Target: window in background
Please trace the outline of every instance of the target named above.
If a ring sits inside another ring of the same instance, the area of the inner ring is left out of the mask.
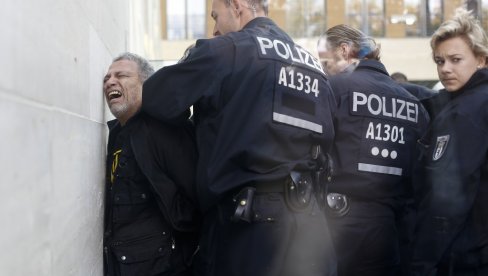
[[[196,39],[205,37],[206,19],[205,21],[206,1],[204,0],[166,0],[167,22],[167,40],[173,40]]]
[[[347,24],[353,27],[361,30],[364,31],[363,25],[362,10],[362,4],[363,0],[347,0],[346,5],[346,24]]]
[[[384,13],[384,0],[346,0],[346,24],[352,26],[361,30],[366,34],[372,36],[379,37],[383,37],[385,32],[385,26],[384,22],[385,18]]]
[[[483,28],[485,31],[485,33],[488,29],[488,0],[482,0],[481,3],[481,12],[479,13],[480,15],[480,20],[482,24]]]
[[[443,7],[443,1],[441,0],[428,0],[427,7],[426,17],[427,21],[426,28],[427,26],[427,36],[429,36],[433,34],[443,21],[444,20]]]
[[[284,4],[286,12],[286,31],[293,37],[298,38],[302,38],[318,36],[325,30],[326,24],[325,19],[326,17],[325,0],[304,0],[300,1],[294,0],[287,0]]]
[[[368,31],[368,35],[376,37],[383,37],[385,33],[385,27],[384,23],[385,19],[384,12],[384,0],[369,0],[367,10],[368,8],[369,26]]]
[[[422,18],[421,0],[404,0],[404,4],[403,23],[405,24],[406,36],[409,37],[418,37],[423,35],[421,26]]]

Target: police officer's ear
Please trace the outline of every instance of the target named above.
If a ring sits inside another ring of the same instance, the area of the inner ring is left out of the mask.
[[[348,44],[344,42],[340,44],[340,53],[343,58],[343,59],[348,60],[349,56],[350,48],[349,44]]]
[[[478,57],[477,56],[478,64],[477,69],[484,68],[486,67],[487,63],[487,61],[488,57],[482,56]]]
[[[241,0],[231,0],[231,8],[235,11],[237,16],[239,16],[241,13],[242,5],[240,1]]]

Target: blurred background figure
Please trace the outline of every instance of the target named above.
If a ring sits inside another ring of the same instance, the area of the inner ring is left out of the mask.
[[[431,97],[435,94],[436,90],[430,89],[424,86],[415,84],[408,81],[408,79],[406,75],[400,72],[396,72],[391,74],[391,78],[397,82],[398,83],[413,95],[419,99],[420,100],[426,99]]]
[[[322,34],[317,43],[317,50],[324,72],[330,75],[334,75],[345,72],[352,72],[359,61],[360,58],[364,57],[364,53],[360,53],[360,45],[356,44],[361,40],[360,34],[349,30],[336,27],[332,27]]]
[[[391,78],[397,82],[398,83],[404,83],[408,82],[408,79],[406,75],[400,72],[395,72],[391,74]]]
[[[432,90],[438,91],[442,89],[444,89],[444,87],[441,81],[438,81],[432,88]]]

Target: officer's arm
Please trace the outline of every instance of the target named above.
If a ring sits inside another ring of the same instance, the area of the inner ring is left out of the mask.
[[[199,40],[188,58],[184,61],[178,64],[164,67],[156,72],[148,79],[144,82],[142,98],[142,110],[147,113],[160,120],[170,123],[184,124],[188,118],[190,105],[191,106],[201,99],[210,95],[215,91],[220,91],[219,86],[224,75],[221,70],[225,65],[219,52],[224,45],[220,41],[208,40]]]
[[[137,162],[145,176],[147,177],[156,202],[165,220],[176,230],[182,232],[193,232],[198,228],[199,222],[199,215],[197,210],[194,193],[188,191],[194,184],[195,174],[196,152],[193,139],[187,132],[182,132],[182,127],[165,124],[149,117],[145,114],[141,113],[144,119],[136,126],[138,127],[131,136],[131,142]]]
[[[170,217],[170,221],[175,229],[182,231],[193,231],[198,227],[200,218],[197,208],[196,190],[195,185],[197,154],[196,145],[192,126],[188,120],[185,126],[164,129],[160,128],[153,128],[152,139],[156,153],[156,160],[160,167],[168,178],[163,183],[155,183],[154,187],[162,197],[159,205]],[[167,186],[171,186],[172,195],[168,199],[168,195],[163,195],[167,190]],[[155,140],[163,135],[167,138]]]

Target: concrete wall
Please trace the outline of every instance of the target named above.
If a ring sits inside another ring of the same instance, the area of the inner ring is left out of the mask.
[[[102,78],[113,56],[127,49],[129,0],[3,0],[0,11],[0,141],[0,275],[11,276],[23,275],[52,276],[78,275],[83,276],[102,275],[102,219],[104,166],[106,135],[105,121],[106,113],[102,93]]]

